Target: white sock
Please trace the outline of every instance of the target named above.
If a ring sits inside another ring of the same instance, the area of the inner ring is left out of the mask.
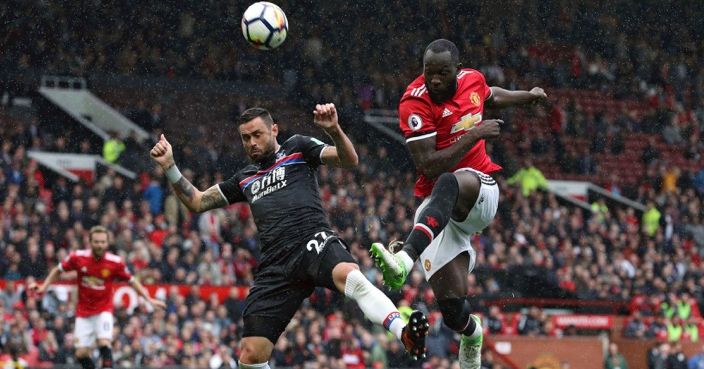
[[[365,276],[358,270],[354,270],[347,275],[345,286],[345,295],[349,298],[355,300],[367,318],[374,323],[384,326],[387,330],[391,332],[400,340],[402,332],[405,325],[401,318],[397,309],[388,297],[367,280]]]
[[[268,361],[263,363],[255,364],[245,364],[238,361],[238,368],[241,369],[271,369],[269,365],[268,366]]]
[[[415,263],[415,261],[403,250],[402,250],[395,254],[401,261],[404,265],[406,269],[406,270],[409,274],[413,267]]]
[[[466,336],[473,339],[473,338],[477,338],[481,336],[483,331],[482,328],[481,323],[477,323],[475,326],[475,328],[474,332],[470,335],[469,336],[465,335]],[[471,316],[470,319],[472,319]],[[476,321],[475,322],[476,324]]]

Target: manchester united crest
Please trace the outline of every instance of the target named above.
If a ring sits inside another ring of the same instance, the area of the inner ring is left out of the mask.
[[[431,270],[432,264],[431,266],[431,261],[429,259],[425,259],[424,264],[424,266],[425,270],[429,272]]]
[[[470,100],[474,106],[480,106],[481,101],[480,100],[479,94],[476,92],[472,92],[470,95]]]
[[[102,277],[105,278],[109,277],[110,273],[110,270],[108,269],[102,269],[101,272]]]

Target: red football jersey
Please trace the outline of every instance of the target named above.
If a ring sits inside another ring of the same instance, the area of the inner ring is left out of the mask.
[[[437,104],[432,101],[428,94],[423,74],[410,83],[401,99],[399,107],[400,127],[405,137],[407,143],[436,136],[436,150],[442,150],[452,145],[471,128],[482,121],[482,116],[485,102],[491,95],[491,90],[481,72],[471,69],[462,69],[457,76],[457,89],[455,95],[443,103]],[[498,165],[493,163],[486,152],[484,139],[474,145],[451,171],[461,168],[472,168],[487,174],[503,169]],[[420,173],[415,186],[415,195],[422,198],[430,195],[435,182]]]
[[[78,250],[70,254],[58,267],[63,271],[78,271],[78,302],[76,310],[76,317],[86,317],[98,314],[102,312],[113,312],[113,296],[114,288],[113,284],[114,280],[127,281],[133,279],[131,274],[120,257],[107,251],[102,259],[96,260],[92,255],[91,250]]]

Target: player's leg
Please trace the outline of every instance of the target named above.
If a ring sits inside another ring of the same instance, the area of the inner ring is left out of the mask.
[[[112,313],[104,312],[97,316],[96,326],[97,334],[97,342],[100,355],[102,368],[113,368],[112,346],[114,320]]]
[[[380,243],[372,243],[371,252],[377,264],[381,270],[386,284],[393,289],[400,289],[418,257],[425,250],[447,225],[451,219],[461,222],[466,219],[477,200],[481,187],[481,183],[476,173],[468,171],[459,171],[454,173],[443,173],[437,180],[430,196],[417,211],[413,228],[403,245],[403,249],[395,254],[388,250]]]
[[[336,240],[328,243],[323,252],[317,279],[322,286],[336,289],[355,301],[368,319],[372,322],[383,326],[403,342],[407,351],[416,359],[425,357],[425,339],[429,326],[426,318],[420,311],[414,311],[411,315],[407,326],[403,321],[398,310],[391,300],[381,291],[374,286],[360,271],[357,263],[339,240]]]
[[[76,340],[75,347],[75,353],[77,360],[83,369],[95,369],[95,364],[92,359],[91,356],[92,347],[96,338],[96,333],[94,328],[93,318],[97,319],[97,315],[92,317],[77,317],[75,321],[74,335]]]
[[[481,350],[483,338],[480,318],[472,314],[472,309],[465,295],[468,288],[467,273],[469,269],[470,257],[469,252],[463,252],[436,272],[429,280],[438,304],[443,316],[443,321],[450,329],[461,334],[459,358],[461,369],[479,369],[481,365]]]
[[[274,344],[269,338],[263,337],[251,336],[249,337],[243,337],[240,343],[240,356],[238,364],[240,369],[270,369],[268,362],[271,356],[273,350]],[[263,321],[258,324],[267,324]]]
[[[286,276],[274,273],[264,277],[256,276],[254,285],[246,299],[243,314],[243,337],[240,343],[240,355],[238,364],[240,369],[270,369],[268,362],[271,356],[274,345],[300,306],[303,300],[312,294],[313,288],[300,282],[298,277],[290,275]]]

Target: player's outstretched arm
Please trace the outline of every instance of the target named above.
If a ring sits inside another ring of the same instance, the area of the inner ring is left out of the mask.
[[[322,154],[322,160],[324,164],[341,167],[355,167],[358,163],[358,157],[353,145],[338,123],[338,116],[334,104],[331,103],[327,104],[318,104],[313,112],[314,116],[314,123],[325,131],[330,136],[336,146],[327,148]]]
[[[58,266],[52,269],[49,274],[41,285],[37,284],[36,282],[32,282],[28,287],[29,289],[34,291],[40,294],[44,294],[50,285],[56,281],[61,273],[61,271]]]
[[[142,297],[147,301],[154,307],[165,309],[167,305],[163,301],[150,297],[149,293],[144,287],[136,278],[132,278],[129,282],[130,286]]]
[[[177,196],[186,206],[190,211],[200,213],[208,210],[225,206],[228,204],[216,185],[211,187],[204,192],[199,190],[194,186],[181,174],[176,165],[173,156],[173,150],[170,144],[162,133],[160,139],[150,151],[150,155],[163,169]]]
[[[517,105],[520,105],[547,99],[547,95],[543,89],[539,87],[535,87],[529,91],[522,90],[512,91],[501,88],[502,87],[492,86],[491,89],[492,93],[491,97],[487,102],[489,106],[501,108]]]
[[[501,120],[484,120],[469,130],[463,135],[459,137],[457,142],[446,148],[441,150],[437,150],[436,145],[436,136],[427,137],[419,140],[407,141],[407,146],[410,152],[416,167],[418,171],[427,177],[433,179],[439,176],[443,173],[448,172],[457,165],[464,156],[479,140],[498,137],[500,133],[500,125],[504,122]]]

